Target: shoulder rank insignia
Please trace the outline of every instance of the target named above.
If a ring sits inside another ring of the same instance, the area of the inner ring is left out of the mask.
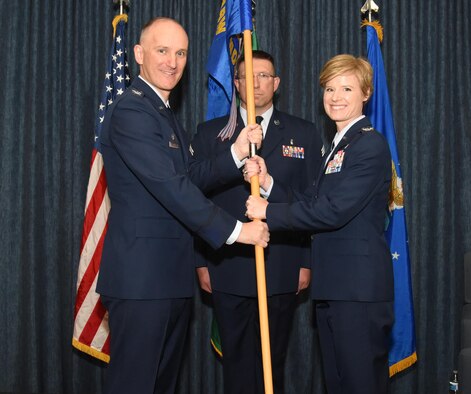
[[[361,131],[366,132],[372,131],[374,130],[373,127],[369,126],[365,127],[364,126],[361,130]]]
[[[134,88],[132,88],[131,91],[134,95],[141,96],[139,97],[143,96],[143,92]]]

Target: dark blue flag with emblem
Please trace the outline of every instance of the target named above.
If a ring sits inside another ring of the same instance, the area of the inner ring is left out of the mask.
[[[208,106],[206,119],[208,120],[229,114],[235,95],[233,83],[234,69],[235,64],[239,56],[240,48],[240,41],[238,36],[245,30],[252,30],[253,25],[252,20],[252,8],[251,0],[222,0],[219,15],[215,36],[212,43],[209,54],[206,68],[209,75],[208,82]]]
[[[102,361],[109,362],[109,337],[108,316],[95,289],[102,253],[103,243],[107,228],[108,216],[110,208],[110,202],[108,197],[107,186],[100,146],[100,140],[102,125],[107,109],[117,96],[121,95],[130,83],[125,42],[125,34],[127,19],[127,15],[123,14],[115,17],[113,21],[113,40],[102,90],[101,98],[95,123],[94,147],[92,153],[90,172],[85,208],[85,213],[82,236],[81,252],[77,280],[77,290],[74,317],[74,328],[72,344],[76,348]]]
[[[392,162],[392,180],[390,188],[389,209],[389,220],[387,224],[386,235],[392,257],[394,276],[394,303],[395,321],[392,331],[392,341],[389,353],[389,364],[390,376],[407,368],[417,361],[413,304],[407,231],[402,179],[400,166],[396,143],[396,138],[383,61],[380,45],[380,37],[382,40],[382,28],[378,21],[364,23],[367,30],[367,49],[368,59],[373,68],[373,74],[374,92],[366,107],[365,113],[371,121],[373,126],[386,137],[391,152]]]

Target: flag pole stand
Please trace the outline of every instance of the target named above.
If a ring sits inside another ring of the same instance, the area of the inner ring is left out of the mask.
[[[273,394],[273,387],[271,357],[268,316],[266,282],[264,252],[261,246],[255,245],[255,252],[258,302],[261,340],[262,357],[264,380],[265,394]],[[247,124],[255,124],[254,81],[250,76],[253,76],[252,41],[251,30],[244,30],[243,35],[246,78],[247,104]],[[251,188],[251,195],[256,196],[260,196],[259,183],[258,175],[254,175],[250,180]],[[251,144],[250,151],[250,158],[255,154],[255,144]]]

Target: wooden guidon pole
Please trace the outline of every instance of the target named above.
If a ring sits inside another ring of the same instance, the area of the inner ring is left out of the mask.
[[[257,286],[260,327],[262,356],[264,378],[265,394],[273,394],[273,387],[269,331],[265,266],[263,247],[255,245],[255,251]],[[247,102],[247,120],[248,124],[256,124],[255,115],[254,88],[253,69],[252,46],[251,30],[246,30],[243,32],[244,52],[245,75]],[[251,195],[260,196],[259,181],[258,175],[254,175],[250,180],[251,188]],[[251,153],[255,150],[251,148]]]

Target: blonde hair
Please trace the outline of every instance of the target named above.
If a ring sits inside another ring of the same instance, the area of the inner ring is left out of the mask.
[[[347,54],[342,54],[335,56],[326,62],[321,71],[319,78],[320,85],[324,88],[329,81],[340,75],[352,73],[356,75],[358,78],[362,92],[366,96],[371,97],[373,90],[373,70],[369,62],[365,59],[361,57],[357,57]]]

